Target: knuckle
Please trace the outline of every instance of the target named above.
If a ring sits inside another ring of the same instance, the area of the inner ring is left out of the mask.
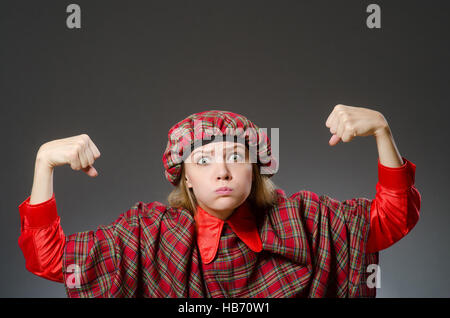
[[[83,141],[78,141],[76,145],[77,151],[80,151],[84,149],[85,145]]]
[[[82,134],[78,140],[78,142],[84,144],[88,143],[89,139],[87,135],[84,134],[83,136]]]
[[[82,148],[82,145],[78,142],[74,144],[74,151],[78,153]]]
[[[73,162],[77,160],[78,158],[78,151],[73,151],[69,153],[69,160]]]

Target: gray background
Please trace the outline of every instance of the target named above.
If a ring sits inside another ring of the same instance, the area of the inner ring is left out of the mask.
[[[358,197],[374,198],[377,179],[377,149],[374,137],[358,137],[351,142],[329,147],[330,132],[324,123],[336,103],[365,107],[381,111],[388,121],[401,155],[416,164],[416,185],[422,196],[421,219],[411,233],[395,245],[380,253],[381,281],[378,297],[450,297],[450,284],[448,187],[449,53],[449,5],[444,1],[376,1],[381,7],[382,29],[373,31],[365,26],[367,1],[164,1],[76,1],[82,9],[82,29],[73,31],[66,27],[66,7],[71,1],[2,1],[0,9],[1,63],[0,95],[1,101],[1,228],[0,297],[65,297],[64,285],[42,279],[28,272],[17,242],[20,232],[18,205],[31,194],[35,156],[40,145],[51,140],[87,133],[100,149],[102,156],[94,165],[99,172],[97,179],[66,166],[55,168],[54,191],[65,234],[93,229],[100,224],[109,224],[138,201],[164,201],[172,186],[164,179],[161,159],[170,126],[192,113],[210,109],[224,109],[244,114],[262,128],[280,127],[280,170],[272,180],[289,194],[305,189],[341,200]]]

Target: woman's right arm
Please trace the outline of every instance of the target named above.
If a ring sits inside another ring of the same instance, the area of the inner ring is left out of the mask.
[[[38,154],[35,165],[35,171],[32,192],[30,197],[20,204],[19,209],[21,224],[21,233],[18,242],[24,256],[27,270],[38,276],[54,281],[63,282],[62,267],[62,259],[65,240],[65,236],[60,224],[60,219],[57,213],[55,198],[53,192],[53,168],[48,166]]]
[[[33,185],[31,195],[19,205],[19,209],[21,224],[21,232],[18,242],[26,260],[26,268],[31,272],[41,277],[54,281],[63,282],[62,267],[62,260],[65,243],[65,236],[60,223],[60,218],[57,213],[55,197],[53,191],[53,175],[54,167],[66,164],[70,164],[73,170],[82,170],[91,177],[99,175],[92,165],[95,160],[100,157],[100,153],[95,145],[86,134],[77,136],[51,141],[41,146],[36,157]]]

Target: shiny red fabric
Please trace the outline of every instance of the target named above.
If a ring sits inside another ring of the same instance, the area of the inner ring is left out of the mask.
[[[216,255],[220,240],[224,223],[228,224],[236,235],[254,252],[258,252],[262,251],[262,244],[253,215],[251,212],[250,207],[247,201],[246,201],[225,221],[211,215],[199,206],[197,207],[197,211],[194,217],[195,221],[197,243],[203,263],[208,264],[212,262]]]
[[[54,192],[52,196],[48,201],[33,205],[29,205],[30,196],[19,206],[19,210],[21,222],[21,232],[18,243],[25,257],[25,265],[27,270],[36,275],[57,282],[63,282],[62,267],[62,260],[65,243],[65,236],[60,224],[60,220],[57,211]]]
[[[414,187],[416,166],[411,162],[403,158],[404,163],[401,167],[391,168],[383,166],[378,159],[378,182],[376,186],[376,196],[372,202],[370,214],[371,220],[369,236],[366,251],[372,253],[386,248],[398,241],[408,233],[418,221],[421,201],[420,192]],[[62,263],[65,241],[65,236],[60,224],[60,219],[57,213],[55,194],[52,198],[39,204],[29,205],[29,197],[19,205],[21,224],[21,232],[18,242],[26,260],[26,268],[31,272],[41,277],[54,281],[63,282]],[[258,252],[262,248],[261,241],[250,213],[247,206],[242,205],[227,221],[223,221],[210,215],[200,208],[196,214],[197,243],[203,260],[209,263],[214,259],[224,222],[228,223],[237,236],[254,251]]]
[[[383,166],[378,159],[378,182],[376,186],[376,195],[371,206],[371,221],[368,241],[366,251],[370,253],[382,250],[390,246],[408,234],[418,221],[421,203],[421,198],[420,194],[414,185],[415,181],[415,173],[416,167],[413,163],[402,157],[404,163],[401,167],[393,168]]]

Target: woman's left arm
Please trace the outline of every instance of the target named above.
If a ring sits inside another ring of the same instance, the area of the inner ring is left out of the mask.
[[[371,223],[366,251],[371,253],[389,247],[407,234],[415,225],[419,218],[420,205],[421,199],[420,194],[414,186],[415,165],[402,158],[396,146],[389,126],[385,118],[380,112],[366,108],[341,105],[336,105],[325,123],[333,135],[329,141],[330,146],[336,145],[339,141],[348,142],[357,136],[374,136],[377,144],[379,159],[379,181],[376,188],[377,192],[376,197],[372,202],[370,214]]]
[[[385,166],[393,168],[399,167],[404,164],[401,156],[396,146],[389,126],[386,119],[380,112],[366,108],[341,105],[336,105],[326,121],[326,125],[330,130],[333,135],[329,141],[329,146],[333,146],[340,142],[338,141],[349,142],[356,136],[374,136],[376,140],[377,144],[380,162]]]

